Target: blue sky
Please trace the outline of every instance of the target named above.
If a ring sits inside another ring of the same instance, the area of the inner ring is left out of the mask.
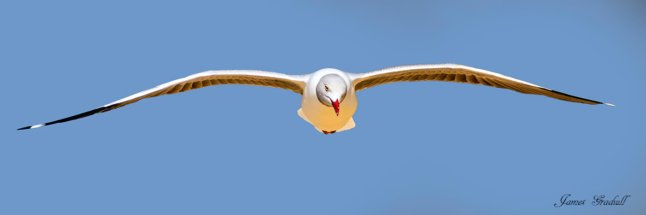
[[[639,214],[646,211],[645,201],[646,103],[646,28],[645,5],[637,1],[542,1],[538,3],[498,1],[328,1],[270,1],[202,2],[115,1],[96,3],[82,1],[24,1],[0,3],[2,91],[4,100],[0,130],[0,214],[470,214]],[[147,100],[112,112],[41,129],[19,132],[15,128],[79,113],[176,78],[211,69],[257,69],[303,75],[328,66],[351,72],[363,72],[403,64],[457,63],[490,70],[578,96],[613,103],[618,107],[583,105],[487,87],[450,83],[396,83],[360,91],[355,129],[333,135],[321,135],[296,115],[301,96],[285,90],[248,86],[219,86]],[[633,195],[624,206],[596,207],[589,204],[594,194]],[[552,206],[565,193],[588,200],[588,205],[557,208]]]

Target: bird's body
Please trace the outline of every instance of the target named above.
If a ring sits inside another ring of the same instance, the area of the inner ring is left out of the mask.
[[[354,127],[354,122],[352,118],[357,108],[357,101],[354,88],[348,86],[351,86],[351,78],[348,74],[336,69],[326,68],[318,71],[309,75],[306,86],[303,93],[301,108],[299,111],[299,116],[314,126],[318,130],[322,132],[331,132],[347,130]],[[340,77],[344,83],[345,81],[347,92],[344,99],[339,105],[339,112],[338,117],[332,108],[321,103],[317,97],[316,89],[317,85],[323,77],[332,75]]]
[[[92,110],[55,121],[24,127],[18,130],[31,129],[82,118],[95,114],[110,111],[141,100],[162,95],[177,93],[208,86],[226,84],[240,84],[266,86],[287,89],[302,95],[301,107],[297,112],[300,117],[311,124],[319,131],[326,134],[352,129],[355,125],[353,117],[358,105],[356,92],[377,85],[395,82],[410,81],[443,81],[467,83],[510,89],[521,93],[542,95],[566,101],[588,104],[609,104],[566,94],[496,73],[471,67],[452,64],[442,64],[438,65],[417,65],[393,67],[366,73],[347,73],[337,69],[327,68],[305,75],[289,75],[278,73],[253,70],[231,70],[209,71],[195,74],[184,78],[178,79],[132,95]]]

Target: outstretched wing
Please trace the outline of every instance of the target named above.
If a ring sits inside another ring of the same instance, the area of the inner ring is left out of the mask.
[[[210,86],[226,84],[236,84],[255,85],[273,87],[287,89],[297,93],[302,94],[305,83],[305,76],[296,76],[264,71],[250,70],[222,70],[218,71],[208,71],[196,74],[159,85],[159,86],[146,90],[140,92],[92,110],[65,118],[41,124],[19,128],[18,130],[32,129],[54,124],[65,122],[112,110],[134,103],[143,99],[164,95],[177,93],[200,88]]]
[[[436,65],[417,65],[393,67],[371,72],[358,74],[353,75],[353,84],[357,91],[378,85],[395,82],[416,81],[443,81],[485,85],[494,87],[514,90],[521,93],[542,95],[566,101],[588,104],[601,104],[614,105],[571,95],[546,88],[527,82],[492,72],[476,68],[461,65],[449,64],[440,64]]]

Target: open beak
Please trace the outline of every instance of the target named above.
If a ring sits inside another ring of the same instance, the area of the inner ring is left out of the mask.
[[[336,101],[333,101],[330,99],[332,103],[332,105],[334,109],[337,116],[339,115],[339,102],[338,98]]]

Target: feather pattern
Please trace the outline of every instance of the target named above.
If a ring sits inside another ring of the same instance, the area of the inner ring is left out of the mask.
[[[92,110],[65,118],[41,124],[19,128],[19,130],[31,129],[78,119],[96,114],[105,112],[119,108],[139,101],[148,98],[183,92],[209,86],[228,84],[236,84],[265,86],[286,89],[302,95],[305,84],[306,76],[289,75],[278,73],[254,70],[221,70],[219,71],[208,71],[196,74],[159,85],[155,87],[132,95]]]
[[[435,65],[416,65],[393,67],[366,73],[354,74],[353,79],[353,85],[357,91],[378,85],[396,82],[427,81],[437,81],[454,82],[483,85],[488,86],[513,90],[521,93],[541,95],[566,101],[588,104],[602,104],[613,105],[610,104],[571,95],[539,86],[534,84],[496,73],[476,68],[461,65],[451,64],[439,64]]]

